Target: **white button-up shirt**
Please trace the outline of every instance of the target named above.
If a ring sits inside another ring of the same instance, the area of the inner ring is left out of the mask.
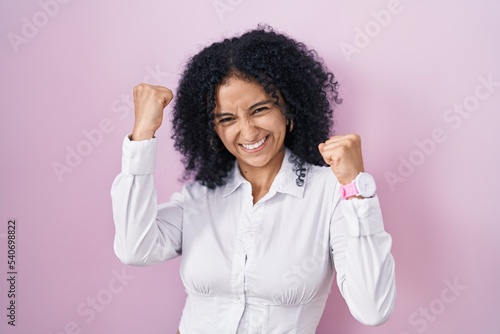
[[[392,311],[395,295],[394,262],[391,253],[391,236],[385,232],[378,198],[341,200],[338,182],[330,168],[306,165],[303,187],[296,184],[297,176],[290,161],[292,154],[287,148],[282,165],[268,193],[253,205],[251,184],[241,175],[236,165],[231,172],[225,186],[209,189],[196,182],[185,185],[181,191],[172,195],[170,202],[158,205],[153,176],[156,154],[156,139],[144,141],[131,141],[126,137],[123,144],[122,172],[116,177],[112,187],[113,212],[116,229],[114,249],[118,257],[126,264],[145,265],[166,261],[182,254],[181,277],[188,295],[179,327],[181,334],[286,333],[314,333],[321,317],[334,275],[334,267],[337,273],[337,284],[353,316],[362,323],[375,325],[385,321]]]

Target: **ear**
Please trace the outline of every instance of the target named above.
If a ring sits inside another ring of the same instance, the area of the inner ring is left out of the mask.
[[[292,132],[293,130],[294,125],[293,120],[292,118],[287,118],[286,121],[286,126],[287,132]]]

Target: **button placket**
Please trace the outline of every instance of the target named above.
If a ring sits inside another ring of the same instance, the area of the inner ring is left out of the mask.
[[[234,253],[232,263],[232,288],[234,300],[245,304],[245,270],[247,258],[247,255],[245,251],[245,246],[244,237],[250,223],[251,209],[252,202],[251,189],[249,184],[243,184],[242,187],[244,192],[243,196],[242,210],[237,225],[236,239],[234,243]]]

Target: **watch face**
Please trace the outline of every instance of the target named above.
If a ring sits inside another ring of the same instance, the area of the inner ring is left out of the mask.
[[[358,191],[362,197],[371,197],[375,195],[376,190],[376,186],[375,182],[373,178],[370,174],[364,173],[363,173],[359,175],[359,178],[357,182]]]

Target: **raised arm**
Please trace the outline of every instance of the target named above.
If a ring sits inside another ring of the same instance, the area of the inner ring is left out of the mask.
[[[335,136],[318,146],[325,161],[331,168],[340,184],[334,190],[338,195],[338,203],[332,218],[330,232],[331,247],[333,254],[334,263],[337,273],[337,284],[353,316],[362,323],[368,325],[377,325],[386,321],[392,312],[394,306],[396,293],[394,267],[394,260],[391,254],[392,237],[384,230],[382,215],[377,195],[372,196],[375,190],[374,184],[362,190],[363,185],[357,183],[348,191],[344,190],[345,199],[340,197],[340,187],[348,184],[355,179],[358,174],[364,172],[360,136],[353,134],[349,135]],[[349,196],[348,193],[361,194],[362,196]],[[364,198],[365,195],[372,198]]]
[[[171,201],[159,208],[154,183],[153,174],[156,156],[156,141],[154,134],[161,124],[163,116],[163,110],[173,98],[170,90],[164,87],[141,84],[134,88],[135,118],[134,129],[132,135],[124,139],[123,145],[122,168],[121,172],[114,180],[111,191],[115,232],[114,250],[119,259],[125,263],[135,265],[143,265],[152,264],[170,259],[177,256],[181,253],[182,230],[182,195],[178,194],[174,195]]]

